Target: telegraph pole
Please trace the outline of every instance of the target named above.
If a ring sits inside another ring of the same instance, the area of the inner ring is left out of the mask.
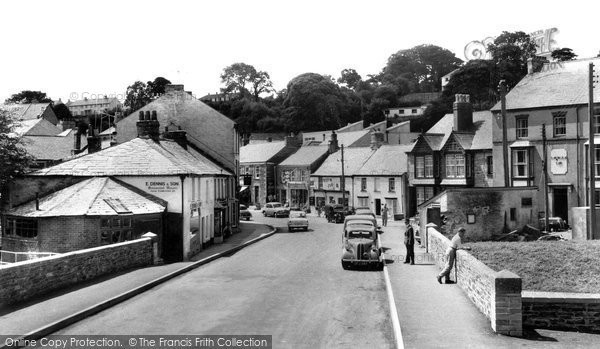
[[[501,100],[501,106],[502,128],[502,138],[503,160],[504,182],[505,188],[510,186],[508,158],[507,130],[506,119],[507,118],[506,111],[506,95],[507,91],[506,84],[505,80],[501,80],[499,84],[499,89]]]
[[[342,143],[341,148],[341,156],[342,174],[341,183],[340,187],[342,191],[342,203],[344,206],[345,208],[346,204],[345,184],[345,179],[344,160],[344,146]]]
[[[547,159],[547,146],[546,129],[546,125],[542,123],[542,134],[543,156],[543,161],[544,183],[544,193],[545,215],[545,219],[544,217],[545,223],[545,231],[549,231],[549,210],[548,187],[548,182]]]
[[[588,107],[589,111],[589,173],[590,177],[589,188],[589,196],[590,218],[590,228],[588,232],[588,238],[593,239],[597,238],[595,206],[596,199],[595,198],[595,186],[596,182],[595,177],[595,138],[594,140],[595,130],[594,105],[593,95],[594,91],[594,64],[589,62],[589,103]]]

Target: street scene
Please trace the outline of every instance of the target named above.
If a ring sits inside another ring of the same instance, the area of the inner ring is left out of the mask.
[[[229,0],[225,2],[106,0],[99,4],[69,0],[0,3],[0,31],[6,52],[0,68],[0,348],[503,348],[595,348],[600,342],[600,46],[589,40],[597,5],[507,1],[500,6],[462,0],[422,4],[383,0],[373,3],[340,0],[291,2]]]

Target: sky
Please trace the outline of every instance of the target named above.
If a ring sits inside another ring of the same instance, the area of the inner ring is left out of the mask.
[[[422,44],[434,44],[450,50],[463,60],[465,44],[499,34],[503,31],[523,31],[527,33],[549,28],[558,28],[555,47],[569,47],[582,58],[597,56],[600,49],[598,19],[600,15],[600,4],[578,0],[564,1],[484,1],[456,0],[452,1],[334,0],[271,1],[267,0],[169,1],[11,1],[0,1],[0,102],[21,90],[41,90],[55,100],[79,99],[107,95],[124,96],[127,86],[138,80],[146,82],[162,75],[173,83],[184,84],[186,89],[198,97],[219,91],[222,86],[220,75],[225,67],[237,62],[242,62],[269,73],[275,89],[283,89],[291,79],[303,73],[311,72],[339,77],[344,68],[353,68],[364,77],[379,73],[392,53]]]

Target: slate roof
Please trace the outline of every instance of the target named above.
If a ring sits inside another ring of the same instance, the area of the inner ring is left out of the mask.
[[[506,102],[507,110],[552,107],[571,105],[579,105],[588,103],[588,71],[589,63],[593,63],[597,67],[600,63],[600,59],[596,58],[557,63],[551,63],[545,66],[545,71],[526,75],[506,96]],[[600,100],[600,89],[596,88],[594,91],[594,101]],[[500,103],[498,103],[490,110],[495,111],[500,111]]]
[[[346,132],[350,132],[346,130],[351,130],[355,128],[363,129],[362,125],[360,125],[364,122],[361,120],[354,123],[349,123],[349,124],[338,129],[336,132],[341,133]]]
[[[348,176],[354,175],[373,154],[375,151],[368,147],[356,147],[352,148],[344,148],[344,174]],[[337,151],[327,157],[323,164],[311,175],[316,176],[341,176],[341,151]]]
[[[97,177],[88,179],[43,197],[39,199],[39,211],[34,200],[10,209],[6,214],[11,215],[25,217],[92,216],[114,215],[121,214],[141,214],[160,213],[165,211],[167,205],[165,201],[151,195],[115,179],[104,177]]]
[[[492,115],[491,111],[477,111],[473,113],[473,129],[469,130],[466,132],[455,132],[455,133],[464,135],[468,133],[474,134],[471,143],[470,148],[464,148],[473,150],[492,149]],[[436,144],[436,149],[432,150],[440,150],[445,144],[453,129],[454,122],[454,118],[453,114],[447,114],[431,128],[428,131],[425,135],[433,133],[439,134],[443,134],[443,139],[439,140],[439,136],[430,137],[432,144]],[[460,136],[463,141],[468,143],[466,136]]]
[[[36,159],[41,160],[61,160],[71,157],[71,152],[74,148],[74,135],[75,131],[71,130],[67,130],[54,136],[34,135],[26,135],[21,138],[21,143],[27,152]],[[81,147],[86,146],[86,137],[81,137]]]
[[[407,172],[407,156],[406,152],[410,151],[413,145],[382,145],[363,165],[356,173],[356,175],[401,175]]]
[[[39,119],[46,109],[50,107],[50,103],[31,103],[27,104],[5,104],[0,107],[11,112],[17,120],[24,120]]]
[[[13,131],[15,133],[18,135],[36,135],[51,136],[59,134],[63,132],[61,128],[55,125],[47,120],[43,119],[29,119],[16,122]]]
[[[57,165],[29,173],[32,175],[110,176],[177,175],[181,174],[214,175],[222,174],[231,175],[191,148],[185,149],[172,140],[162,140],[158,143],[150,139],[137,138],[130,141],[84,156],[75,158]]]
[[[281,166],[310,166],[316,161],[328,152],[329,146],[303,146],[296,152],[279,164]]]
[[[248,163],[267,162],[269,161],[282,150],[283,150],[285,146],[285,141],[279,142],[273,142],[250,144],[240,147],[240,163]]]

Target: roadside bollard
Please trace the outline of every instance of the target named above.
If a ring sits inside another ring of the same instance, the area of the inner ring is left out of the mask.
[[[152,264],[154,265],[158,265],[159,263],[158,248],[158,235],[151,232],[148,232],[144,234],[143,233],[142,237],[149,238],[151,239],[152,247]]]

